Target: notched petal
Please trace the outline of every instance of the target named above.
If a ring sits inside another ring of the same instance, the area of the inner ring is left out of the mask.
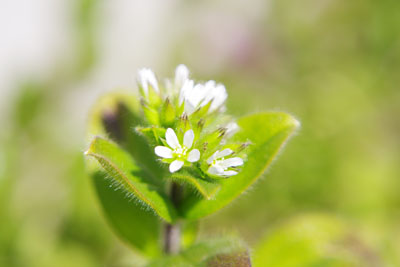
[[[238,172],[230,170],[228,171],[224,171],[223,174],[225,176],[233,176],[237,174],[238,174]]]
[[[233,153],[233,150],[232,150],[228,148],[226,149],[225,149],[219,152],[218,150],[217,153],[215,157],[215,159],[219,159],[220,158],[225,157]]]
[[[148,94],[149,89],[149,85],[157,92],[159,92],[158,83],[154,73],[151,69],[145,68],[144,68],[138,71],[138,77],[139,83],[141,86],[144,92],[145,96],[149,95]]]
[[[194,149],[191,151],[190,152],[187,159],[190,162],[197,162],[200,158],[200,151],[198,149]]]
[[[187,131],[186,131],[184,135],[183,145],[187,148],[190,149],[192,147],[194,139],[194,133],[192,129],[191,129]]]
[[[176,160],[172,162],[169,167],[169,171],[172,173],[176,172],[177,171],[182,168],[182,167],[184,164],[184,162],[179,160]]]
[[[180,147],[180,145],[177,137],[174,130],[170,128],[168,128],[165,135],[167,144],[173,149]]]
[[[175,85],[179,87],[182,87],[186,80],[188,79],[189,75],[189,71],[187,67],[185,65],[181,64],[177,66],[175,73]]]
[[[231,158],[223,160],[221,164],[225,167],[227,168],[230,167],[234,167],[243,165],[243,160],[241,158],[237,157],[233,158]]]
[[[169,148],[164,146],[158,146],[156,147],[155,148],[155,154],[160,157],[165,158],[171,158],[173,157],[172,152],[173,151]]]
[[[218,156],[219,151],[216,151],[214,154],[207,159],[207,163],[210,164],[215,160],[213,159],[216,159],[217,154]]]

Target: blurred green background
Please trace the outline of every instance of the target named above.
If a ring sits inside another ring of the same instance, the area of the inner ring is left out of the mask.
[[[124,88],[135,92],[135,71],[141,67],[152,67],[159,77],[172,76],[175,66],[180,63],[186,64],[196,79],[214,79],[225,84],[229,93],[228,110],[236,116],[262,110],[280,110],[290,112],[302,122],[302,127],[264,178],[230,206],[203,221],[200,234],[203,238],[235,231],[252,247],[255,260],[262,266],[400,266],[400,26],[400,1],[288,0],[189,1],[177,0],[150,1],[58,0],[19,1],[5,0],[0,7],[0,116],[2,128],[0,132],[0,266],[138,266],[144,261],[115,237],[102,216],[89,179],[85,174],[82,151],[86,148],[85,131],[87,116],[91,106],[100,95],[116,88]]]

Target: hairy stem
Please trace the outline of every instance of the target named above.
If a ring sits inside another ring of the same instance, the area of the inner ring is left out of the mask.
[[[164,239],[164,251],[168,254],[174,254],[178,253],[180,249],[181,235],[181,231],[180,226],[178,223],[174,224],[169,224],[168,222],[165,226]],[[178,207],[181,201],[182,195],[182,187],[178,184],[174,182],[173,181],[171,185],[170,196],[172,201],[176,208],[177,207]]]

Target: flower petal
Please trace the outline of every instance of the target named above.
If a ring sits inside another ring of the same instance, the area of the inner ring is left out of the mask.
[[[225,168],[239,166],[243,165],[243,159],[242,159],[238,157],[236,157],[232,158],[226,159],[220,162],[221,166]]]
[[[180,145],[177,137],[173,129],[169,128],[168,128],[165,135],[167,144],[173,149],[180,147]]]
[[[187,161],[188,160],[190,162],[195,162],[199,160],[200,158],[200,151],[197,149],[193,149],[188,155]]]
[[[185,99],[186,100],[189,94],[190,95],[192,93],[194,85],[194,81],[192,80],[187,79],[182,86],[181,91],[180,89],[179,102],[181,105]]]
[[[215,156],[215,159],[219,159],[220,158],[225,157],[233,153],[233,150],[232,150],[228,148],[226,149],[225,149],[219,152],[218,150]]]
[[[174,157],[172,155],[172,150],[170,148],[163,146],[156,146],[155,149],[155,154],[160,157],[165,158],[170,158]]]
[[[216,82],[212,80],[207,82],[206,82],[204,86],[204,90],[203,90],[205,94],[204,97],[204,101],[200,104],[203,106],[211,102],[211,105],[209,110],[210,112],[214,111],[222,106],[227,98],[227,95],[226,90],[224,85],[220,84],[216,84]]]
[[[157,92],[159,92],[158,83],[156,78],[155,75],[151,69],[147,68],[144,68],[138,71],[138,77],[139,83],[143,90],[144,94],[147,98],[148,95],[149,87],[149,85]]]
[[[192,147],[194,138],[194,133],[192,129],[191,129],[187,131],[186,131],[184,135],[183,145],[187,148],[190,149]]]
[[[232,136],[239,131],[240,128],[239,127],[237,123],[235,122],[231,122],[229,123],[225,126],[226,130],[225,138],[228,138]]]
[[[169,167],[169,171],[172,173],[176,172],[177,171],[182,168],[182,167],[184,164],[184,162],[179,160],[176,160],[172,162]]]
[[[195,84],[190,94],[189,94],[186,95],[186,101],[188,102],[196,109],[201,103],[207,95],[207,92],[203,84]]]
[[[184,84],[187,79],[188,79],[189,75],[189,71],[187,67],[185,65],[181,64],[177,66],[175,73],[175,86],[179,88],[180,89]]]
[[[224,104],[225,100],[226,100],[228,95],[227,94],[224,85],[220,84],[218,84],[213,90],[213,101],[210,107],[210,111],[213,111],[217,109]]]
[[[222,175],[224,171],[223,169],[217,166],[212,166],[208,169],[208,173],[215,175]]]
[[[210,164],[216,159],[216,155],[218,155],[219,151],[216,151],[214,154],[207,159],[207,163]]]
[[[238,172],[230,170],[231,171],[224,171],[222,175],[227,176],[232,176],[238,174]]]

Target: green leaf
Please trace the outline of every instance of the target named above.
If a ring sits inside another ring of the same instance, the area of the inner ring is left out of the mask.
[[[247,159],[239,174],[220,181],[221,188],[215,197],[210,200],[198,198],[194,196],[188,196],[187,199],[183,200],[180,209],[181,214],[188,219],[198,219],[217,211],[228,204],[242,193],[263,174],[284,144],[299,125],[298,121],[286,113],[278,112],[269,112],[256,114],[244,117],[238,120],[241,130],[231,138],[233,142],[250,142],[251,144],[247,149]]]
[[[161,248],[159,243],[160,233],[160,221],[158,217],[151,213],[145,210],[139,205],[127,199],[126,194],[123,190],[116,190],[112,180],[107,177],[107,173],[103,171],[97,171],[92,176],[93,182],[106,218],[118,236],[129,245],[150,257],[158,257],[161,253]]]
[[[198,192],[206,199],[208,200],[213,198],[220,188],[220,184],[216,181],[206,180],[200,177],[195,177],[190,174],[190,173],[184,171],[180,171],[182,172],[175,173],[170,176],[170,178],[178,183],[183,184],[187,184],[193,188]]]
[[[241,266],[246,267],[251,265],[247,247],[239,240],[235,238],[225,238],[221,239],[209,240],[196,244],[176,255],[168,256],[157,260],[149,264],[148,267],[162,267],[166,266],[183,267],[198,267],[205,266],[203,267],[220,266]]]
[[[133,198],[152,210],[162,218],[168,222],[174,221],[176,217],[176,210],[169,199],[158,187],[154,185],[148,177],[149,174],[143,171],[136,163],[130,154],[118,147],[117,145],[97,136],[92,142],[89,148],[85,153],[90,156],[95,157],[108,174],[115,184],[125,191],[128,196]]]
[[[154,156],[154,152],[147,143],[145,137],[135,131],[134,128],[143,124],[139,111],[139,101],[129,93],[115,93],[113,92],[100,97],[93,107],[89,119],[88,137],[91,142],[94,136],[101,136],[106,137],[115,141],[131,155],[143,171],[147,173],[146,178],[153,177],[152,182],[159,184],[159,188],[164,188],[164,182],[159,178],[164,177],[162,169],[156,161]],[[109,175],[105,176],[105,172],[100,170],[98,163],[93,160],[87,160],[87,165],[91,173],[96,191],[105,216],[110,225],[120,238],[133,247],[150,257],[154,257],[160,254],[160,225],[160,220],[152,211],[144,209],[143,206],[136,203],[126,196],[126,191],[122,190],[115,190],[115,185]],[[104,177],[109,177],[105,181]]]

